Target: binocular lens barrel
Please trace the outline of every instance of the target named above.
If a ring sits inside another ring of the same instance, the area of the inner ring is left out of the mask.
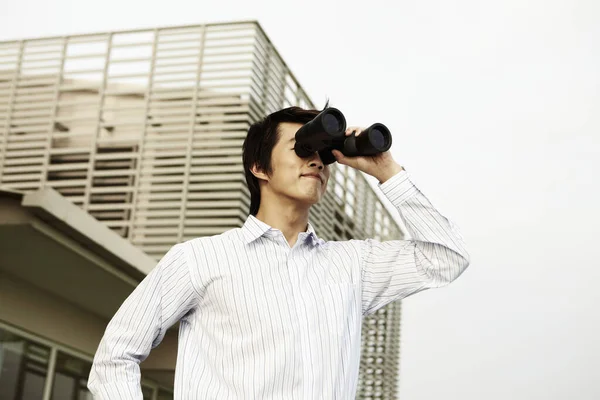
[[[374,154],[387,151],[391,146],[391,134],[385,125],[379,123],[375,123],[358,136],[357,141],[357,148],[361,153],[366,155],[370,154]]]
[[[346,125],[346,121],[344,115],[337,109],[330,107],[322,111],[312,120],[302,126],[295,135],[296,144],[295,147],[296,152],[299,157],[306,157],[321,149],[325,146],[329,145],[336,139],[343,138],[345,133]]]
[[[298,130],[295,136],[296,143],[294,147],[297,155],[304,158],[318,152],[324,164],[332,164],[336,159],[331,153],[331,149],[337,149],[347,156],[362,156],[378,154],[387,151],[391,146],[392,138],[389,129],[381,123],[375,123],[356,136],[353,133],[350,137],[345,135],[346,125],[345,117],[338,109],[330,107],[320,112],[315,118],[304,125]]]
[[[345,121],[334,113],[328,113],[322,116],[322,123],[324,128],[326,132],[334,134],[345,130]]]
[[[352,135],[345,138],[341,144],[334,144],[334,148],[339,147],[344,155],[353,157],[354,156],[363,156],[372,155],[387,151],[391,145],[391,134],[385,125],[379,123],[375,123],[363,131],[357,136],[353,133]]]
[[[375,148],[383,148],[385,144],[385,140],[384,135],[379,129],[375,128],[370,132],[370,140],[372,144]]]

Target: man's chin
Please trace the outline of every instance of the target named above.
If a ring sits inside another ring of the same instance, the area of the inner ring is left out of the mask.
[[[317,204],[321,201],[323,196],[321,195],[316,197],[315,197],[311,199],[311,205],[313,205]]]
[[[298,199],[298,201],[303,203],[307,205],[307,206],[311,206],[317,204],[321,201],[322,195],[318,195],[314,196],[308,196],[301,198]]]

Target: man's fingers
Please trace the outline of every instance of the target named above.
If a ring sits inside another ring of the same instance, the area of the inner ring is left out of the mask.
[[[363,130],[362,128],[358,127],[350,127],[346,129],[345,134],[346,136],[350,136],[354,131],[356,134],[356,136],[360,135],[360,134]]]
[[[338,150],[333,149],[332,152],[332,153],[338,162],[344,161],[344,157],[343,153]]]

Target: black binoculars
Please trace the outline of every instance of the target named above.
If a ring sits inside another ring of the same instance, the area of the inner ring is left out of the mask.
[[[344,115],[337,108],[327,107],[314,118],[299,129],[295,135],[296,143],[294,149],[299,157],[304,158],[318,152],[323,163],[327,165],[337,161],[331,152],[334,148],[349,157],[373,155],[387,151],[391,146],[392,140],[390,131],[386,126],[380,123],[376,123],[367,128],[357,137],[354,131],[350,136],[345,136],[346,122]]]

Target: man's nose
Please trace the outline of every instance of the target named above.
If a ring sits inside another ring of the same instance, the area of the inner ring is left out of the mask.
[[[311,157],[311,159],[309,165],[311,167],[317,167],[321,170],[324,169],[324,164],[322,161],[318,152],[315,152]]]

